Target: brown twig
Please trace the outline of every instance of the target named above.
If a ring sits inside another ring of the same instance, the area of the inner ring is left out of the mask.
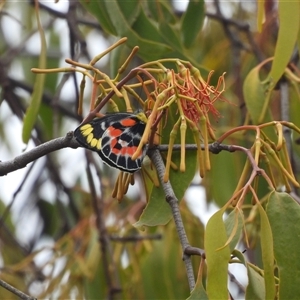
[[[201,256],[201,257],[205,258],[205,251],[203,249],[195,247],[189,246],[185,248],[184,253],[190,256],[193,255]]]
[[[56,91],[56,95],[52,95],[46,91],[43,92],[42,99],[43,103],[44,103],[49,106],[55,110],[57,110],[63,115],[76,120],[79,120],[79,116],[70,110],[70,103],[65,101],[61,99],[60,98],[58,103],[55,98],[56,98],[58,94]],[[8,76],[5,78],[6,84],[6,89],[12,91],[16,90],[18,88],[22,89],[27,92],[31,94],[32,94],[33,90],[33,86],[22,81],[16,80]],[[17,97],[15,95],[11,97],[11,102],[16,102]],[[61,83],[59,83],[57,90],[58,92],[61,88]],[[64,77],[70,76],[69,74],[65,74]],[[65,81],[64,80],[63,78],[61,82]]]
[[[63,19],[67,19],[67,13],[60,12],[59,10],[56,10],[49,7],[40,2],[39,4],[40,8],[41,9],[48,12],[51,15],[55,17]],[[99,30],[102,31],[102,27],[100,26],[99,22],[93,21],[90,19],[77,17],[77,23],[79,24],[88,26]],[[30,1],[30,4],[34,4],[34,1]],[[90,18],[90,15],[89,16]]]
[[[147,235],[143,236],[139,235],[129,236],[124,236],[122,237],[113,235],[109,236],[109,238],[111,241],[125,243],[130,242],[134,242],[134,243],[138,241],[149,240],[158,240],[162,239],[162,235],[160,234],[154,234],[152,235]]]
[[[105,276],[104,276],[107,284],[108,290],[108,298],[109,300],[113,299],[115,293],[121,292],[121,289],[115,287],[111,274],[112,274],[111,266],[110,262],[111,260],[109,256],[111,252],[110,250],[109,237],[106,229],[103,209],[103,204],[102,200],[98,198],[93,177],[90,168],[90,163],[88,163],[86,169],[91,195],[93,207],[96,217],[96,221],[98,233],[98,236],[102,258],[103,267]],[[89,158],[90,154],[91,153],[87,152],[87,162],[92,161]]]
[[[115,90],[112,89],[103,99],[96,107],[96,108],[89,112],[89,113],[84,119],[81,124],[87,123],[97,116],[96,115],[104,106],[113,96],[115,94]],[[147,75],[151,80],[152,78],[154,82],[155,81],[153,77],[149,72],[142,68],[137,67],[133,69],[116,85],[116,89],[120,90],[120,88],[133,78],[139,73],[143,73]]]
[[[0,286],[1,286],[7,290],[11,292],[17,296],[21,299],[28,300],[37,300],[37,298],[35,298],[26,294],[12,286],[6,282],[0,279]]]
[[[4,162],[0,161],[0,177],[12,172],[25,167],[30,163],[52,152],[65,148],[77,148],[82,147],[76,140],[73,136],[73,132],[69,131],[66,136],[54,139],[40,145],[18,156],[13,159]],[[213,143],[209,145],[209,151],[212,153],[217,154],[221,151],[227,151],[232,152],[236,149],[231,145],[227,145],[219,143]],[[197,150],[197,144],[186,144],[186,150]],[[168,145],[161,145],[157,148],[161,151],[168,151]],[[173,150],[180,150],[181,145],[174,145]]]
[[[190,246],[188,240],[184,227],[179,208],[178,201],[171,185],[170,181],[164,183],[165,166],[159,150],[149,150],[148,154],[155,167],[165,193],[166,199],[171,208],[174,220],[179,238],[181,245],[183,253],[183,259],[186,269],[190,291],[192,291],[195,286],[195,279],[191,260],[191,256],[185,253],[185,249]]]
[[[4,162],[0,162],[0,176],[6,175],[9,173],[25,167],[29,163],[54,151],[65,148],[69,147],[73,148],[77,148],[79,145],[77,141],[73,137],[73,132],[69,132],[65,137],[57,138],[49,141],[34,148],[33,149],[22,154],[9,161]]]

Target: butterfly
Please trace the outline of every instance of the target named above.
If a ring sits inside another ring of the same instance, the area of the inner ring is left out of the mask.
[[[75,129],[74,134],[77,141],[84,147],[98,153],[103,162],[110,166],[132,174],[141,168],[142,162],[146,154],[146,146],[143,147],[141,152],[135,161],[130,159],[137,149],[146,126],[147,118],[143,112],[136,113],[138,114],[121,112],[123,113],[109,113],[102,117],[94,119],[90,122],[82,125]]]

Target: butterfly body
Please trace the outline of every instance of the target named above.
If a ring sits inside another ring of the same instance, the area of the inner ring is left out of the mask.
[[[88,123],[82,125],[75,129],[74,134],[75,137],[80,144],[86,148],[97,152],[103,161],[108,165],[112,167],[117,168],[125,172],[133,173],[141,168],[142,162],[146,154],[146,147],[144,146],[141,152],[136,160],[130,159],[137,149],[138,146],[145,129],[147,120],[146,116],[142,113],[135,114],[131,113],[112,113],[106,115],[103,117],[95,119]]]

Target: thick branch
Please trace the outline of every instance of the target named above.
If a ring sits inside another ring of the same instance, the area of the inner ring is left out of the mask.
[[[185,231],[180,212],[179,208],[178,201],[171,185],[170,181],[165,183],[163,178],[165,173],[165,166],[162,158],[160,153],[158,149],[154,150],[150,150],[148,154],[156,169],[166,196],[166,200],[171,208],[176,227],[177,231],[179,237],[183,252],[183,259],[185,264],[189,285],[191,292],[195,285],[195,279],[192,266],[191,260],[191,256],[186,254],[185,250],[189,245],[188,239]]]
[[[18,156],[11,160],[3,162],[0,161],[0,176],[6,175],[9,173],[25,167],[29,163],[54,151],[65,148],[69,147],[74,148],[80,147],[80,146],[73,136],[73,132],[69,132],[65,137],[57,138],[40,145],[31,150],[24,153]]]
[[[0,161],[0,177],[17,170],[21,169],[27,166],[27,164],[32,162],[50,153],[61,149],[70,147],[75,149],[82,146],[77,142],[73,135],[73,131],[69,131],[66,136],[54,139],[40,145],[18,156],[13,159],[4,162]],[[209,151],[212,153],[217,154],[222,151],[227,151],[231,152],[235,151],[233,146],[229,145],[221,144],[216,142],[209,145]],[[186,144],[186,150],[197,150],[197,144]],[[157,150],[164,151],[168,151],[168,145],[160,145]],[[173,150],[180,150],[182,146],[178,145],[174,145]]]

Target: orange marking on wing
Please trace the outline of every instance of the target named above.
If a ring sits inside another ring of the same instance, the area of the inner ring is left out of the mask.
[[[137,122],[134,120],[130,118],[122,120],[121,119],[120,123],[122,126],[127,127],[131,127],[135,125],[136,125]]]

